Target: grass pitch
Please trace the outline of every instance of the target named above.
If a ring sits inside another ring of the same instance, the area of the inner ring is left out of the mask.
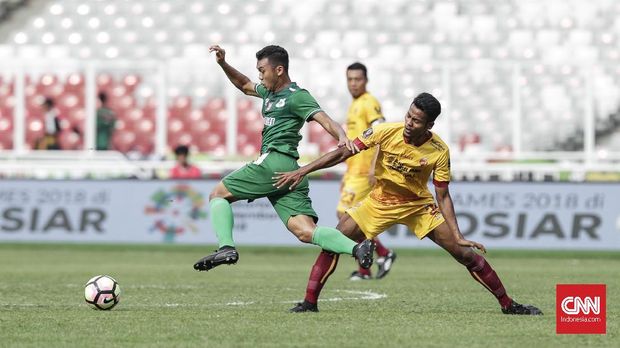
[[[354,268],[353,258],[342,256],[337,270],[324,290],[318,313],[288,313],[287,309],[303,297],[309,270],[319,249],[315,247],[279,248],[239,247],[240,261],[236,266],[221,266],[209,272],[197,273],[192,268],[193,262],[213,249],[209,247],[181,246],[121,246],[0,244],[0,346],[63,347],[107,346],[176,347],[192,346],[211,347],[494,347],[619,347],[620,279],[620,258],[619,253],[514,251],[491,251],[487,257],[502,279],[509,293],[520,302],[535,304],[543,310],[545,316],[533,317],[506,316],[502,314],[495,299],[469,276],[465,269],[440,250],[397,250],[398,258],[392,271],[385,279],[355,282],[346,280]],[[556,283],[607,283],[607,335],[555,335],[555,287]],[[121,303],[111,311],[91,310],[83,301],[83,285],[91,276],[108,273],[119,281],[122,290]]]

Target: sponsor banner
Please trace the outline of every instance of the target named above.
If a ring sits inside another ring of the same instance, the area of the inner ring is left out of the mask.
[[[154,243],[215,244],[217,240],[209,222],[208,196],[218,181],[33,181],[5,180],[0,182],[0,241],[137,242]],[[450,188],[461,230],[466,237],[483,243],[488,247],[558,249],[620,249],[620,185],[539,183],[453,183]],[[260,199],[251,203],[237,202],[232,205],[235,217],[234,237],[237,244],[276,245],[300,245],[299,241],[287,230],[267,200]],[[320,218],[319,225],[335,226],[340,183],[336,181],[312,181],[310,192],[314,207]],[[433,245],[429,240],[419,241],[406,227],[397,225],[380,236],[387,245],[398,247],[416,247]]]
[[[606,334],[606,284],[556,284],[556,334]]]

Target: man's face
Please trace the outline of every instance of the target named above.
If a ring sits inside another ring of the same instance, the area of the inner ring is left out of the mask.
[[[433,122],[427,122],[427,118],[424,112],[418,108],[412,103],[405,117],[404,137],[410,139],[415,139],[420,137],[424,135],[428,129],[432,128]]]
[[[269,91],[274,91],[278,81],[279,76],[283,74],[283,67],[281,66],[275,67],[270,64],[268,58],[264,58],[257,61],[257,68],[259,72],[259,79]]]
[[[366,92],[366,88],[367,80],[362,70],[347,70],[346,74],[347,78],[347,86],[349,91],[353,98],[357,98]]]
[[[187,163],[187,156],[185,154],[179,153],[181,154],[177,154],[176,158],[177,162],[178,163],[183,165]]]

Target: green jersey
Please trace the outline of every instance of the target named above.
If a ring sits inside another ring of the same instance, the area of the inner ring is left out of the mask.
[[[308,91],[299,87],[293,82],[280,91],[274,93],[266,89],[263,84],[257,84],[255,88],[256,93],[263,99],[262,112],[264,120],[264,127],[262,133],[261,155],[272,150],[288,155],[298,159],[299,155],[297,150],[301,137],[300,130],[305,122],[309,121],[312,116],[322,110],[316,101]]]

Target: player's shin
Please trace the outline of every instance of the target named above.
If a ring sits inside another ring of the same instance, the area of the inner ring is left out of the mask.
[[[329,277],[335,270],[339,259],[339,255],[325,250],[322,250],[315,262],[312,268],[309,278],[306,290],[305,301],[315,304],[317,303],[321,290]]]
[[[336,229],[327,227],[317,226],[312,237],[312,243],[321,247],[326,250],[341,254],[341,253],[352,255],[353,249],[357,244]]]
[[[511,299],[507,294],[505,289],[501,281],[493,269],[483,256],[475,254],[473,261],[466,266],[473,278],[480,283],[496,297],[503,309],[511,305]]]
[[[209,204],[210,208],[211,223],[218,239],[219,247],[228,246],[234,247],[234,243],[232,235],[234,221],[233,216],[232,208],[229,202],[225,199],[217,197],[211,200]]]

